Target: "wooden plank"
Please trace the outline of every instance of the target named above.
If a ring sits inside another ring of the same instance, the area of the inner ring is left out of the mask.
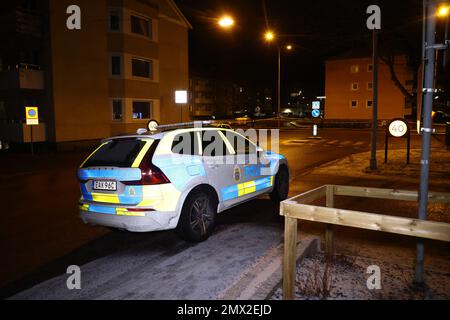
[[[332,224],[326,224],[325,235],[325,251],[328,256],[329,256],[333,255],[334,251],[334,229]],[[326,207],[331,208],[335,207],[334,206],[334,186],[328,185],[326,187]]]
[[[293,218],[285,217],[285,232],[284,248],[283,271],[283,300],[293,300],[295,296],[295,290],[296,268],[296,256],[297,234],[297,219]]]
[[[288,217],[311,221],[365,229],[405,235],[410,236],[429,239],[445,241],[450,241],[450,224],[441,222],[425,221],[415,219],[369,213],[356,211],[328,208],[309,205],[297,204],[283,206],[283,214]]]
[[[285,200],[286,201],[294,202],[299,203],[304,203],[311,202],[317,200],[326,196],[326,187],[328,186],[321,186],[323,187],[316,188],[289,199]]]
[[[345,186],[340,186],[336,185],[334,188],[334,194],[340,196],[350,196],[359,197],[376,198],[397,200],[412,201],[418,201],[418,191],[400,190],[392,189],[370,188],[363,187]],[[450,193],[429,192],[429,202],[436,203],[450,203]]]

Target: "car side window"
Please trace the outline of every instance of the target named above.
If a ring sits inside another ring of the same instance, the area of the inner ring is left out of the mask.
[[[249,140],[237,134],[230,131],[223,131],[223,133],[235,151],[237,155],[245,155],[256,154],[257,152],[257,148],[255,144],[254,144]]]
[[[230,154],[225,143],[220,134],[219,131],[213,130],[206,130],[201,132],[202,136],[202,151],[203,156],[208,156],[212,157],[229,155]]]
[[[197,137],[195,132],[187,132],[175,136],[172,145],[172,149],[171,149],[173,153],[185,155],[200,155],[200,149],[198,143]]]

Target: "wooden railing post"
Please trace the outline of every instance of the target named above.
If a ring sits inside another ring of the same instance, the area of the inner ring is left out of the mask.
[[[326,224],[325,237],[325,248],[326,254],[327,256],[331,256],[334,252],[334,234],[333,225],[331,224]],[[326,188],[326,207],[331,208],[335,207],[334,206],[334,186],[332,185],[327,185]]]
[[[285,229],[284,250],[283,273],[283,300],[293,300],[295,295],[296,266],[296,256],[297,234],[297,219],[285,216]]]

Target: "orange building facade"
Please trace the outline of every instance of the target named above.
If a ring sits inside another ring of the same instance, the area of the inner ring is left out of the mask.
[[[325,119],[354,119],[363,120],[372,118],[373,98],[373,66],[371,57],[358,58],[340,59],[326,61],[326,79],[325,83],[326,99]],[[379,65],[378,104],[378,119],[389,119],[408,116],[412,114],[412,107],[406,103],[404,95],[401,92],[393,83],[388,66],[380,60]],[[407,65],[407,61],[405,56],[396,56],[394,68],[397,76],[401,83],[411,92],[413,87],[413,75]]]

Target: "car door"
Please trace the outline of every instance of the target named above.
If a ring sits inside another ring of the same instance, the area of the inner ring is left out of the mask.
[[[247,200],[268,191],[271,187],[274,179],[266,175],[268,171],[269,163],[265,157],[265,153],[260,151],[256,144],[255,144],[243,136],[230,130],[224,130],[222,133],[227,142],[232,148],[234,151],[234,158],[235,168],[241,172],[239,180],[235,181],[237,185],[238,193],[238,202]]]
[[[236,181],[240,179],[240,169],[236,169],[234,156],[234,152],[226,142],[218,129],[206,129],[199,132],[201,139],[201,150],[203,164],[208,177],[209,182],[216,190],[219,196],[219,201],[231,204],[235,202],[238,196]]]

